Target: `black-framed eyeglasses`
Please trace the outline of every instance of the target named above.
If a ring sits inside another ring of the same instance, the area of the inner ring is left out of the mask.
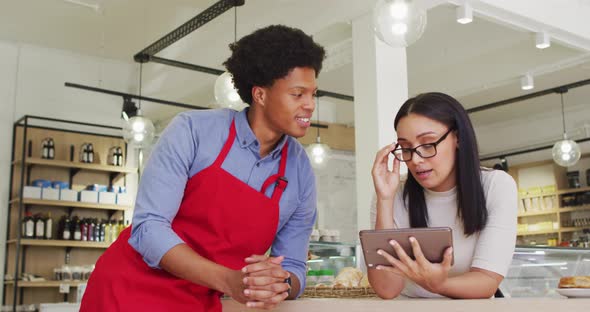
[[[437,155],[437,145],[444,141],[450,132],[454,130],[454,128],[450,128],[446,133],[435,142],[420,145],[414,148],[407,148],[399,147],[399,145],[391,152],[397,160],[404,162],[410,161],[412,158],[414,153],[418,154],[422,158],[431,158]]]

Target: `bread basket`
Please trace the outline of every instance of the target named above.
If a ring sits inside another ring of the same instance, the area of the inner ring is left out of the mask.
[[[370,287],[315,287],[306,287],[301,297],[304,298],[371,298],[377,296],[373,289]]]

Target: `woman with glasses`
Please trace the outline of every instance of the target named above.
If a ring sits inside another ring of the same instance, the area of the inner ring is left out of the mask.
[[[465,110],[458,101],[448,95],[440,93],[426,93],[407,100],[400,109],[394,122],[398,138],[396,143],[384,147],[377,153],[372,173],[376,194],[376,203],[372,206],[371,216],[376,229],[435,227],[450,227],[453,232],[453,246],[445,251],[443,263],[431,263],[422,256],[419,242],[410,238],[415,260],[411,259],[394,240],[390,242],[401,260],[397,259],[380,250],[381,254],[392,266],[379,266],[368,271],[370,283],[380,297],[390,299],[402,294],[411,297],[491,298],[497,290],[511,263],[516,239],[517,189],[514,180],[504,171],[481,168],[478,156],[478,149],[474,129]],[[404,181],[400,181],[400,162],[407,164],[409,173]],[[390,152],[394,156],[393,169],[389,170],[387,165]]]

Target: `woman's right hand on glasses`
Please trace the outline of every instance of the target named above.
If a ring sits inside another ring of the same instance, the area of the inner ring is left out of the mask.
[[[397,144],[393,143],[384,147],[377,152],[372,171],[372,176],[377,197],[380,201],[393,200],[400,184],[400,161],[393,157],[393,166],[392,170],[389,170],[388,165],[389,153],[395,149]]]

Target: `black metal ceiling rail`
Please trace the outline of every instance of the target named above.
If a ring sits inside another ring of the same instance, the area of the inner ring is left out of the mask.
[[[353,102],[354,101],[354,97],[349,95],[342,94],[318,89],[317,92],[317,96],[320,97],[325,96],[343,100],[351,101]]]
[[[223,70],[192,64],[169,59],[159,57],[155,56],[150,56],[149,60],[155,63],[178,67],[191,70],[202,72],[218,76],[225,72]],[[317,90],[317,96],[319,97],[326,96],[343,100],[354,101],[354,97],[352,96],[338,93],[322,90]]]
[[[187,22],[166,35],[138,53],[134,55],[134,61],[142,63],[152,62],[210,74],[218,76],[225,72],[217,69],[189,63],[163,58],[154,55],[187,35],[193,31],[199,28],[231,8],[244,5],[245,0],[222,0],[217,2],[210,7]],[[325,96],[348,101],[354,101],[354,97],[349,95],[323,90],[318,90],[317,93],[320,97]]]
[[[213,68],[182,62],[154,56],[150,56],[149,59],[152,62],[176,67],[202,72],[218,76],[224,73],[224,71]]]
[[[204,107],[192,105],[176,102],[148,97],[135,95],[133,94],[104,89],[83,85],[72,83],[66,82],[65,85],[67,87],[71,87],[91,91],[113,95],[118,96],[125,98],[129,98],[163,104],[191,109],[198,109],[200,110],[205,109],[209,109],[208,107]]]
[[[548,89],[539,91],[524,95],[495,102],[468,109],[467,108],[467,113],[473,113],[495,108],[506,105],[521,101],[524,101],[529,99],[546,95],[554,93],[562,93],[566,92],[571,89],[583,86],[590,84],[590,79],[586,79],[572,83]]]
[[[505,153],[499,153],[492,155],[485,155],[480,158],[480,161],[484,161],[489,160],[502,158],[512,156],[529,153],[547,149],[549,149],[553,148],[553,145],[548,145],[544,146],[537,147]],[[580,143],[590,141],[590,138],[583,138],[585,139],[574,140],[575,142]]]
[[[186,22],[155,42],[150,45],[135,55],[133,59],[137,62],[144,63],[149,61],[149,56],[153,56],[159,52],[207,23],[231,8],[244,5],[245,0],[220,0],[193,18]]]
[[[164,100],[148,97],[135,95],[133,94],[110,90],[72,83],[66,82],[64,86],[75,88],[101,93],[124,97],[122,98],[140,99],[143,101],[147,101],[190,109],[200,109],[198,110],[211,109],[206,107],[197,106],[176,102]],[[324,128],[328,128],[330,126],[316,123],[311,123],[311,127]],[[85,125],[91,125],[90,123]]]

